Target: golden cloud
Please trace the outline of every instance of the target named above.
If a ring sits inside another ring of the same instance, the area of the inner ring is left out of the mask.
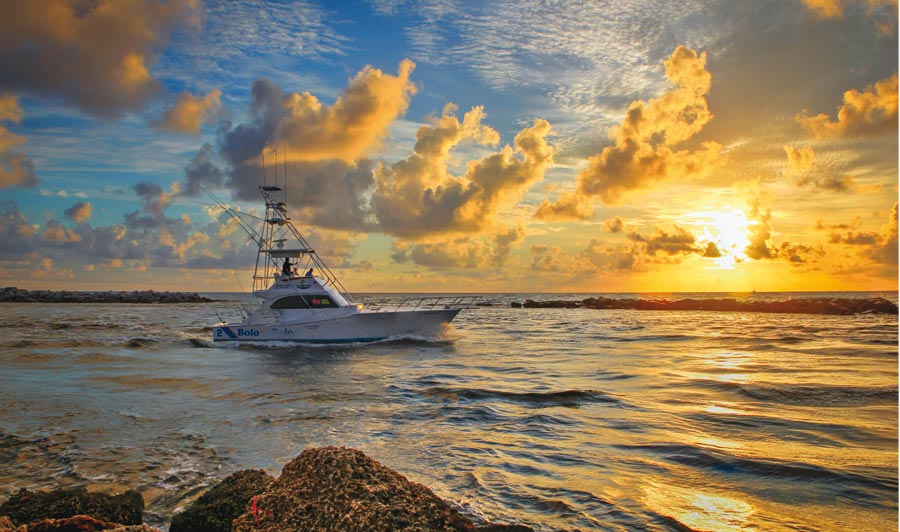
[[[703,143],[699,149],[674,151],[674,147],[696,135],[713,117],[707,105],[706,95],[711,87],[711,75],[706,69],[706,55],[680,45],[665,62],[666,76],[676,86],[657,98],[646,101],[636,101],[631,104],[622,123],[609,134],[615,143],[589,159],[588,166],[578,173],[576,191],[562,196],[556,204],[545,200],[534,216],[542,220],[580,219],[590,217],[592,200],[598,196],[606,204],[616,203],[624,193],[647,186],[652,183],[678,177],[705,175],[716,166],[721,149],[719,144],[712,142]]]
[[[797,148],[785,144],[784,149],[786,153],[788,161],[788,169],[790,173],[795,175],[804,174],[815,170],[817,163],[815,151],[812,147],[808,146]]]
[[[806,7],[812,11],[818,16],[822,18],[838,18],[842,17],[844,12],[843,3],[839,0],[803,0]]]
[[[194,20],[197,4],[196,0],[173,0],[166,2],[151,0],[100,0],[89,2],[70,0],[31,0],[22,2],[0,2],[0,89],[30,92],[44,96],[60,98],[96,116],[112,117],[140,109],[159,87],[148,71],[147,65],[155,60],[154,52],[167,38],[170,31],[179,23]]]
[[[64,211],[64,215],[78,223],[84,222],[92,217],[92,204],[89,202],[77,202]]]
[[[498,152],[467,163],[465,175],[458,178],[448,172],[448,158],[451,150],[466,139],[481,144],[495,144],[500,138],[494,130],[481,124],[484,115],[482,107],[475,107],[465,115],[461,123],[453,113],[455,107],[447,106],[440,120],[419,129],[414,154],[390,166],[380,165],[376,171],[376,184],[372,205],[381,231],[406,238],[421,238],[438,233],[483,231],[496,225],[499,209],[515,204],[533,184],[543,179],[545,170],[553,163],[554,149],[545,141],[551,128],[547,121],[539,119],[516,135],[513,146],[506,145]]]
[[[22,111],[19,105],[17,96],[13,94],[0,94],[0,121],[10,121],[14,123],[19,123],[22,118]]]
[[[365,156],[375,148],[386,133],[387,127],[408,108],[410,96],[416,92],[416,88],[409,78],[415,67],[413,60],[405,59],[400,63],[397,76],[383,73],[380,69],[367,66],[354,77],[332,106],[325,106],[314,96],[308,92],[290,94],[284,97],[282,104],[287,114],[270,140],[272,145],[267,156],[285,139],[291,160],[312,162],[333,159],[352,161]]]
[[[844,233],[834,232],[830,234],[829,243],[861,247],[861,256],[879,264],[887,264],[896,268],[898,257],[898,203],[895,202],[888,217],[887,223],[881,228],[880,232],[866,232],[848,231]],[[855,222],[850,225],[844,225],[832,226],[841,228],[850,227],[857,227],[859,223]]]
[[[35,176],[32,162],[22,153],[9,151],[13,148],[25,142],[25,137],[15,134],[0,124],[0,188],[12,186],[34,186],[37,182],[37,177]],[[18,103],[18,98],[12,94],[0,94],[0,122],[7,121],[17,123],[21,121],[23,113]]]
[[[823,114],[808,116],[805,111],[795,117],[803,127],[817,138],[844,136],[869,135],[896,132],[898,120],[898,77],[896,73],[892,76],[878,82],[861,92],[854,89],[846,91],[843,96],[843,104],[839,109],[836,121],[832,121],[829,116]]]
[[[488,237],[480,239],[466,236],[455,239],[429,243],[419,243],[413,244],[400,241],[394,242],[392,258],[398,262],[411,261],[416,264],[436,268],[449,268],[482,269],[490,267],[502,267],[507,263],[512,246],[521,242],[525,235],[522,227],[512,227]]]
[[[189,92],[182,93],[173,107],[166,111],[161,121],[153,125],[160,129],[178,133],[199,134],[202,124],[211,122],[217,116],[220,106],[221,91],[215,88],[203,97],[195,96]]]

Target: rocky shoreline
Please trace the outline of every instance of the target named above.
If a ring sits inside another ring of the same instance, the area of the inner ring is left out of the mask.
[[[788,313],[834,315],[873,314],[898,314],[898,306],[892,302],[883,298],[801,298],[776,301],[762,300],[740,301],[732,298],[708,299],[653,300],[597,297],[574,301],[563,301],[559,300],[541,301],[527,300],[523,303],[514,302],[510,304],[514,308],[563,308],[572,309],[579,308],[596,309],[673,310],[735,312]]]
[[[0,288],[0,302],[53,303],[142,303],[149,304],[158,303],[162,304],[181,303],[199,303],[212,302],[216,300],[194,293],[174,292],[157,292],[152,290],[136,291],[67,291],[33,290],[19,289],[15,287]]]
[[[285,465],[277,480],[261,470],[244,470],[232,474],[201,496],[182,512],[174,515],[168,532],[282,532],[295,531],[324,532],[328,531],[361,532],[374,530],[456,532],[533,532],[532,528],[517,524],[475,523],[425,486],[415,483],[357,450],[344,447],[309,448]],[[87,492],[83,489],[62,489],[47,493],[22,489],[0,506],[0,532],[162,532],[142,523],[144,503],[140,494],[132,490],[115,496]]]

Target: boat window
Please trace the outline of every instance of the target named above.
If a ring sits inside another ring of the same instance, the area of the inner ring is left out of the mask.
[[[338,308],[337,304],[329,295],[314,295],[302,296],[299,295],[295,296],[288,296],[280,298],[271,305],[271,309],[296,309],[319,308]]]

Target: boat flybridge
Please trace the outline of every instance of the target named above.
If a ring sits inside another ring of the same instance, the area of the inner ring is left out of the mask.
[[[433,337],[439,334],[460,311],[474,302],[474,296],[454,296],[414,298],[390,305],[366,305],[355,302],[334,274],[291,222],[281,187],[260,185],[259,190],[265,201],[266,211],[262,221],[262,230],[258,231],[245,220],[248,214],[231,209],[214,197],[219,206],[235,219],[259,246],[253,280],[253,294],[256,299],[256,306],[248,310],[240,323],[220,323],[213,328],[213,341],[293,341],[314,343],[367,342],[396,337]]]

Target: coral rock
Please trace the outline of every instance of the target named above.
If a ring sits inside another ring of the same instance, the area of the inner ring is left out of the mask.
[[[223,480],[203,495],[184,511],[174,515],[168,532],[230,532],[233,520],[244,513],[252,496],[262,493],[274,482],[275,478],[260,470],[244,470],[233,474]]]
[[[35,522],[44,519],[63,519],[76,516],[90,516],[98,520],[125,525],[141,525],[144,502],[140,493],[130,490],[116,496],[99,493],[89,493],[84,488],[60,489],[50,492],[33,492],[23,488],[2,505],[0,505],[0,514],[9,517],[12,522],[20,525]]]
[[[246,512],[234,521],[232,530],[236,532],[329,531],[357,532],[370,531],[474,531],[491,529],[477,527],[429,489],[408,479],[357,450],[341,447],[307,449],[284,467],[281,477],[263,494],[253,498]],[[512,532],[531,530],[526,527],[504,529]]]

